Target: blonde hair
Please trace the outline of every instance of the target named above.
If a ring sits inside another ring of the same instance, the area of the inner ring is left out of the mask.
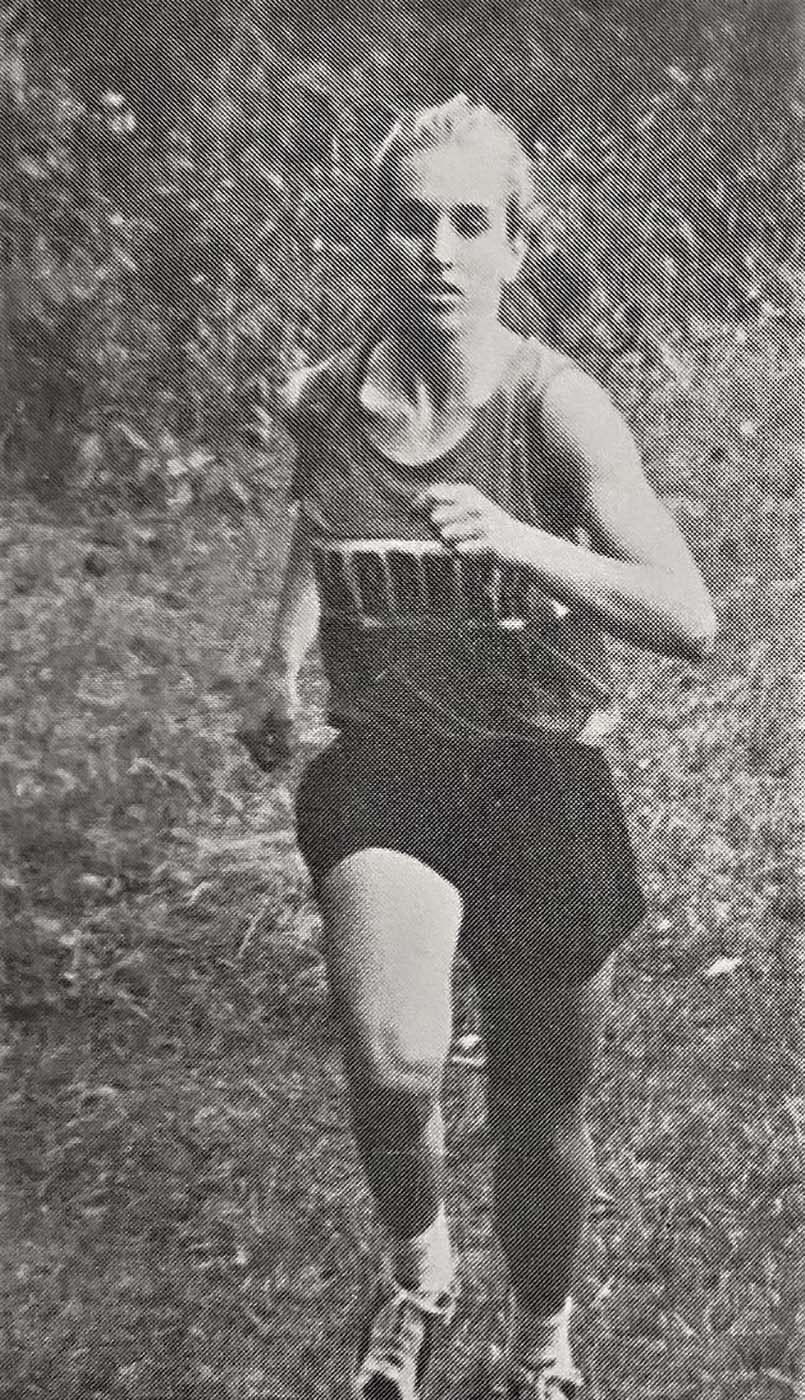
[[[376,152],[372,165],[373,201],[377,230],[382,227],[385,205],[399,168],[408,157],[417,152],[451,144],[483,143],[499,154],[507,185],[507,228],[510,238],[525,231],[529,223],[529,214],[536,202],[533,168],[516,132],[505,118],[485,105],[471,102],[465,94],[460,93],[444,103],[402,114],[394,124]]]

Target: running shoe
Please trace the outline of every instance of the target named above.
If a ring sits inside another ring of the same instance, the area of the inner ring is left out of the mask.
[[[579,1395],[582,1383],[582,1376],[576,1370],[572,1376],[560,1376],[551,1362],[537,1369],[522,1367],[509,1363],[505,1395],[507,1400],[574,1400]]]
[[[430,1361],[437,1325],[448,1325],[454,1313],[458,1289],[454,1285],[444,1293],[433,1297],[407,1290],[394,1281],[378,1286],[359,1347],[354,1392],[358,1400],[417,1400]]]
[[[474,1033],[468,1033],[457,1036],[453,1041],[450,1052],[450,1058],[452,1062],[474,1070],[482,1071],[486,1069],[487,1059],[483,1038],[479,1035]]]
[[[505,1372],[504,1394],[507,1400],[575,1400],[582,1387],[582,1376],[572,1361],[568,1331],[573,1300],[569,1300],[550,1340],[546,1338],[544,1343],[524,1360],[513,1354],[513,1312],[514,1300],[510,1297],[509,1342],[504,1360]]]

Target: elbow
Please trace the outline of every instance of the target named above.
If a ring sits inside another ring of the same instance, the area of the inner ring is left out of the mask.
[[[683,659],[692,664],[703,664],[714,654],[718,629],[718,623],[713,606],[709,603],[698,613],[693,626],[686,630],[680,653]]]

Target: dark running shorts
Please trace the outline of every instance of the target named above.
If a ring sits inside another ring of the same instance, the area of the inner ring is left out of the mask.
[[[360,729],[344,732],[305,768],[296,796],[297,839],[317,893],[324,875],[344,856],[366,847],[386,847],[418,858],[456,886],[465,905],[460,944],[477,975],[499,976],[503,966],[520,975],[575,983],[591,977],[644,916],[646,907],[622,810],[606,756],[598,748],[549,738],[537,745],[498,741],[475,745],[441,738],[426,740]]]

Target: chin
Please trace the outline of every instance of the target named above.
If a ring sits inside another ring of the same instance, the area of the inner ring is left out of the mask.
[[[417,320],[423,334],[432,338],[450,339],[464,334],[472,323],[472,318],[468,316],[465,307],[438,308],[426,307],[419,312]]]

